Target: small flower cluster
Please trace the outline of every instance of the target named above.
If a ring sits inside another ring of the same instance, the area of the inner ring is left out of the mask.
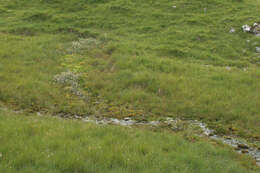
[[[71,50],[72,52],[76,52],[81,50],[83,49],[87,49],[95,47],[99,45],[100,43],[101,42],[93,38],[81,38],[77,41],[73,41],[72,44]]]
[[[80,75],[72,72],[70,71],[66,71],[68,72],[63,72],[60,74],[55,75],[54,78],[54,82],[61,84],[64,86],[68,86],[69,87],[65,87],[70,90],[73,94],[83,98],[85,98],[85,97],[79,87],[80,86],[78,80],[79,82],[79,79]]]
[[[54,77],[54,81],[60,84],[67,85],[69,85],[73,87],[78,88],[78,83],[79,75],[74,73],[70,71],[66,71],[68,72],[63,72],[60,74],[55,75]]]

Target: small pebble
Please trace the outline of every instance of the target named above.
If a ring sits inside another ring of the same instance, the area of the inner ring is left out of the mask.
[[[126,121],[130,121],[131,119],[132,118],[127,117],[123,119]]]
[[[231,28],[229,32],[231,33],[235,33],[233,32],[237,31],[233,28]]]
[[[246,145],[244,144],[238,144],[237,148],[238,147],[239,148],[246,149],[250,148]]]
[[[240,152],[244,153],[248,153],[248,150],[243,150]]]
[[[242,30],[245,32],[250,32],[251,28],[250,26],[246,24],[247,25],[243,25],[242,28]]]
[[[226,68],[226,70],[230,71],[231,69],[232,68],[228,66],[224,68]]]

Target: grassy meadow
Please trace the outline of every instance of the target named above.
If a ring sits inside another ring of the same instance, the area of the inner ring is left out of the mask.
[[[223,1],[219,0],[172,1],[164,0],[157,1],[151,0],[147,1],[99,0],[60,0],[50,1],[30,0],[17,1],[1,0],[0,7],[0,42],[1,46],[0,55],[1,60],[0,77],[0,100],[10,106],[35,111],[75,113],[82,115],[120,116],[133,116],[146,118],[168,116],[202,120],[207,122],[221,133],[229,133],[229,129],[236,129],[234,133],[241,136],[259,139],[260,129],[260,72],[259,68],[260,62],[255,47],[260,45],[259,38],[241,31],[241,26],[246,23],[251,24],[259,19],[258,15],[260,4],[258,0]],[[70,70],[82,74],[80,85],[89,97],[88,102],[82,101],[57,85],[52,83],[53,76],[61,72]],[[236,29],[236,33],[228,33],[231,27]]]
[[[0,0],[0,104],[13,110],[22,110],[28,113],[42,112],[42,114],[63,115],[77,114],[81,116],[116,117],[133,117],[137,119],[158,119],[165,117],[200,120],[206,123],[220,134],[231,134],[254,141],[260,142],[260,59],[254,48],[260,45],[260,38],[241,30],[241,25],[259,22],[260,0],[180,0],[25,0]],[[196,160],[186,161],[192,164],[185,169],[186,163],[181,162],[187,158],[181,158],[180,165],[175,171],[198,172],[218,172],[224,168],[229,172],[243,171],[234,160],[236,154],[231,154],[225,149],[217,149],[206,143],[194,144],[194,151],[189,148],[190,143],[178,137],[139,131],[135,132],[129,129],[118,132],[119,127],[96,127],[92,125],[81,125],[77,122],[69,122],[48,118],[44,120],[36,118],[42,125],[34,130],[33,118],[6,116],[1,114],[1,135],[14,134],[16,126],[26,131],[17,141],[33,137],[25,144],[19,144],[14,151],[10,151],[10,156],[5,162],[9,162],[24,145],[32,147],[31,153],[40,160],[34,164],[24,149],[25,163],[17,161],[11,171],[18,169],[28,172],[46,172],[53,168],[53,172],[77,172],[74,163],[83,146],[73,151],[73,148],[82,137],[73,137],[78,131],[80,135],[94,135],[93,140],[103,146],[105,142],[93,134],[104,136],[109,144],[106,150],[108,159],[114,158],[116,168],[110,168],[111,163],[104,163],[104,170],[115,172],[126,171],[131,172],[151,172],[152,168],[171,172],[165,165],[176,164],[172,153],[164,157],[167,153],[161,150],[157,159],[154,155],[142,156],[135,147],[140,142],[151,150],[158,150],[162,144],[156,142],[150,135],[160,140],[172,141],[180,141],[185,143],[180,150],[174,152],[186,151]],[[62,160],[64,152],[59,153],[54,164],[47,163],[44,153],[36,156],[38,143],[41,150],[45,149],[44,138],[61,150],[66,149],[71,152],[71,160]],[[108,136],[114,139],[123,137],[119,141],[123,145],[125,138],[136,153],[137,160],[129,153],[124,156],[109,153],[113,143]],[[96,152],[97,156],[87,161],[79,157],[78,172],[86,171],[87,165],[92,165],[90,172],[100,172],[100,168],[95,167],[92,163],[102,163],[100,150],[82,152],[90,157]],[[75,94],[75,90],[70,82],[58,83],[53,80],[55,76],[69,71],[80,76],[74,81],[77,86],[76,90],[84,95],[84,99]],[[201,153],[206,157],[207,151],[211,152],[212,165],[197,159]],[[150,147],[144,140],[130,142],[134,137],[129,133],[138,134],[155,145]],[[53,137],[42,133],[46,130],[54,131]],[[125,160],[126,155],[136,161],[127,164]],[[12,137],[5,143],[13,143],[16,138]],[[45,136],[40,139],[33,134],[38,133]],[[148,156],[147,163],[138,162]],[[218,152],[222,153],[226,159],[219,158]],[[205,145],[206,150],[202,151],[199,145]],[[32,167],[24,168],[27,163],[31,163]],[[86,143],[90,142],[89,147],[95,144],[87,139]],[[53,139],[55,135],[60,135],[57,141]],[[69,143],[68,149],[61,143]],[[69,138],[63,133],[67,133],[70,128]],[[231,28],[236,29],[234,33],[229,32]],[[63,124],[69,129],[62,129]],[[4,171],[7,167],[0,165]],[[107,138],[104,132],[109,131]],[[99,132],[87,131],[93,129]],[[3,150],[7,146],[0,146]],[[161,165],[154,165],[160,161]],[[44,165],[48,165],[45,171]]]
[[[0,110],[0,172],[9,173],[36,173],[70,173],[75,172],[94,173],[110,173],[126,173],[177,172],[186,173],[231,172],[242,173],[257,172],[259,169],[252,166],[252,161],[244,156],[240,156],[228,148],[216,143],[210,143],[206,140],[189,140],[184,138],[179,134],[173,135],[167,131],[153,132],[147,129],[142,129],[128,128],[113,126],[99,126],[74,120],[65,120],[48,116],[44,116],[40,117],[35,115],[26,116],[22,114],[15,114],[11,112]]]

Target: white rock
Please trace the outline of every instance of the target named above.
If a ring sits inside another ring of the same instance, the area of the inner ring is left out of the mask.
[[[153,126],[157,126],[161,123],[158,121],[150,121],[149,124]]]
[[[232,68],[228,66],[224,67],[226,68],[226,70],[230,71],[231,69]]]
[[[260,47],[256,47],[256,52],[259,53],[260,53]]]
[[[247,25],[243,25],[242,28],[242,30],[245,32],[250,32],[251,28],[250,26],[246,24]]]
[[[176,6],[172,6],[172,8],[178,8]]]
[[[130,121],[132,119],[129,117],[125,117],[124,120],[126,121]]]
[[[233,32],[237,31],[233,28],[231,28],[229,32],[231,33],[235,33]]]
[[[120,124],[120,120],[113,118],[110,119],[111,122],[116,124]]]

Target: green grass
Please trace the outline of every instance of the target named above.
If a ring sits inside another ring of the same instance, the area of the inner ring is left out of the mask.
[[[260,0],[184,0],[180,1],[172,0],[20,0],[0,0],[0,104],[16,110],[24,109],[25,114],[38,112],[49,115],[77,114],[83,116],[93,115],[97,116],[124,117],[131,116],[142,119],[158,119],[163,116],[196,119],[206,122],[219,133],[232,134],[249,139],[253,139],[258,146],[260,139],[260,61],[254,47],[260,46],[260,38],[244,32],[240,29],[243,24],[252,24],[259,21]],[[0,172],[137,172],[260,172],[246,156],[240,156],[227,147],[217,143],[196,137],[189,132],[172,133],[162,130],[127,128],[112,126],[98,126],[81,122],[50,117],[26,116],[0,110]],[[84,100],[72,93],[70,84],[59,85],[53,81],[55,75],[68,70],[80,74],[78,89],[88,97]],[[236,29],[236,33],[228,33],[231,27]]]
[[[0,98],[3,102],[14,105],[24,109],[40,109],[57,112],[76,112],[82,114],[93,114],[97,112],[101,114],[106,114],[108,105],[92,110],[93,105],[73,98],[63,99],[65,94],[50,82],[55,74],[68,69],[80,71],[86,74],[82,80],[82,87],[93,96],[99,96],[114,105],[130,105],[136,110],[143,110],[142,115],[173,116],[207,120],[215,127],[220,124],[225,124],[219,131],[226,132],[231,124],[239,129],[239,134],[243,136],[255,136],[260,133],[259,99],[260,82],[259,60],[254,52],[254,47],[260,44],[259,39],[240,31],[241,24],[257,22],[257,9],[259,9],[259,1],[248,0],[240,1],[169,1],[164,0],[156,1],[124,1],[120,0],[102,1],[85,1],[81,0],[53,1],[8,1],[2,0],[0,17],[1,45]],[[72,41],[76,41],[80,38],[96,38],[101,45],[92,45],[74,52],[68,51]],[[231,27],[235,27],[237,32],[232,34],[228,32]],[[119,114],[114,112],[108,114],[126,116],[124,112]],[[231,66],[232,70],[226,70],[225,66]],[[172,6],[176,4],[177,8],[173,10]],[[249,68],[245,73],[243,68]],[[203,8],[207,8],[206,14]],[[246,40],[252,40],[248,44]]]
[[[179,134],[174,135],[165,131],[157,132],[153,132],[147,129],[142,129],[126,128],[114,126],[99,126],[74,120],[65,120],[48,116],[44,116],[40,117],[35,115],[26,116],[22,114],[15,114],[11,112],[0,110],[0,172],[10,173],[14,172],[39,173],[64,173],[79,172],[90,173],[128,172],[139,173],[176,172],[188,173],[207,172],[230,172],[243,173],[256,172],[259,170],[252,165],[252,161],[244,156],[240,156],[227,148],[215,143],[209,143],[205,140],[197,138],[190,140],[184,138]]]
[[[41,111],[52,113],[74,113],[82,115],[113,116],[121,117],[126,116],[134,116],[144,118],[152,118],[164,116],[168,116],[203,120],[220,133],[230,133],[230,128],[235,135],[260,140],[260,72],[259,68],[260,62],[255,51],[255,47],[260,45],[260,39],[250,34],[244,33],[240,29],[243,24],[251,24],[259,20],[260,0],[196,0],[192,1],[184,0],[180,1],[158,0],[56,0],[0,0],[0,100],[10,107],[17,109],[23,109],[34,112]],[[89,97],[89,101],[85,102],[64,89],[60,86],[52,82],[53,76],[67,70],[83,73],[80,80],[81,88]],[[84,43],[83,47],[73,47],[72,43],[82,38],[96,40],[92,42]],[[235,33],[228,33],[231,27],[236,29]],[[171,8],[174,4],[178,8]],[[232,70],[227,70],[227,65]]]

